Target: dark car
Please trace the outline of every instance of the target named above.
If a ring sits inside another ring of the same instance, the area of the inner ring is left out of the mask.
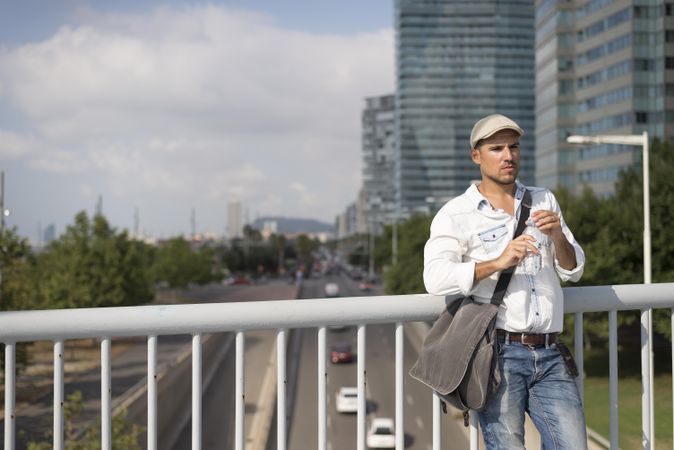
[[[345,342],[340,342],[334,343],[331,349],[331,354],[330,358],[332,363],[336,364],[341,363],[347,363],[353,361],[353,355],[351,349],[351,345]]]

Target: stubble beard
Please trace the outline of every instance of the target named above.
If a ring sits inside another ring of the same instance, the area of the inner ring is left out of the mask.
[[[516,165],[512,175],[504,176],[498,177],[500,176],[485,175],[490,181],[498,185],[503,186],[509,186],[514,184],[517,178],[519,169]]]

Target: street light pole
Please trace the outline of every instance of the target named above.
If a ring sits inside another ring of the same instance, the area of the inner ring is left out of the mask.
[[[392,265],[397,264],[398,258],[398,217],[396,213],[393,219],[392,234]]]
[[[594,136],[574,135],[567,137],[567,142],[575,144],[612,144],[641,146],[642,150],[643,207],[644,221],[643,240],[644,284],[650,284],[652,279],[651,252],[650,201],[649,172],[649,139],[648,132],[644,131],[641,135],[598,135]],[[645,437],[643,449],[655,449],[654,419],[653,366],[652,334],[653,326],[653,313],[651,308],[642,312],[641,317],[642,331],[641,335],[642,355],[642,382],[644,386],[642,397],[642,432]]]
[[[650,208],[649,151],[649,144],[648,133],[644,130],[642,137],[643,141],[642,146],[643,196],[644,214],[644,233],[643,240],[644,262],[644,284],[650,284],[652,275],[651,260],[651,237],[650,214]]]
[[[643,203],[644,213],[644,227],[643,242],[644,264],[644,284],[651,284],[652,278],[651,253],[652,249],[651,242],[650,209],[649,144],[648,134],[645,130],[643,133],[642,154]],[[650,448],[655,449],[654,414],[654,388],[653,384],[654,364],[654,357],[652,345],[652,339],[650,335],[653,329],[653,310],[649,309],[647,313],[649,336],[648,342],[650,374],[650,384],[649,388],[651,401],[650,402]]]
[[[643,242],[643,250],[644,254],[643,258],[644,268],[644,284],[650,284],[652,279],[651,258],[651,237],[650,214],[649,162],[649,139],[648,132],[644,131],[641,135],[600,135],[592,136],[574,135],[567,137],[567,142],[577,144],[612,144],[642,146],[643,196],[644,220]]]
[[[375,230],[376,224],[374,221],[370,221],[369,234],[369,243],[368,247],[369,251],[369,263],[368,278],[373,280],[374,274],[374,258],[375,236]]]

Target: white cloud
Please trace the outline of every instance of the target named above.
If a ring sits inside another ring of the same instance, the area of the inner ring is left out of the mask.
[[[315,207],[318,203],[318,197],[305,186],[301,183],[297,182],[291,183],[291,189],[297,192],[301,204],[307,207]]]
[[[161,8],[144,15],[117,15],[88,12],[82,26],[63,27],[48,40],[0,50],[0,84],[3,88],[3,100],[20,128],[0,131],[0,160],[19,157],[34,171],[97,173],[98,184],[87,191],[108,192],[121,198],[135,199],[151,196],[159,202],[202,196],[224,211],[220,202],[235,196],[260,213],[316,217],[328,221],[355,197],[360,179],[360,116],[364,97],[389,93],[393,88],[393,35],[391,29],[351,36],[313,34],[281,29],[268,16],[211,6],[176,9]]]
[[[0,159],[12,159],[27,155],[37,151],[38,143],[36,139],[31,136],[18,133],[6,130],[0,129]]]
[[[84,171],[91,167],[85,156],[72,151],[66,151],[58,149],[50,149],[43,152],[38,153],[29,160],[28,166],[39,171],[66,174],[70,174]]]

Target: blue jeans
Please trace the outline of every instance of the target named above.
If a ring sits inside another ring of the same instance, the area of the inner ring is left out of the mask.
[[[499,340],[499,362],[501,370],[501,383],[484,409],[479,412],[480,424],[487,450],[524,449],[524,413],[527,412],[541,435],[541,448],[545,450],[581,450],[587,448],[587,442],[584,415],[578,389],[573,378],[568,374],[564,361],[557,349],[556,344],[536,346],[530,346],[518,343],[505,343]]]

